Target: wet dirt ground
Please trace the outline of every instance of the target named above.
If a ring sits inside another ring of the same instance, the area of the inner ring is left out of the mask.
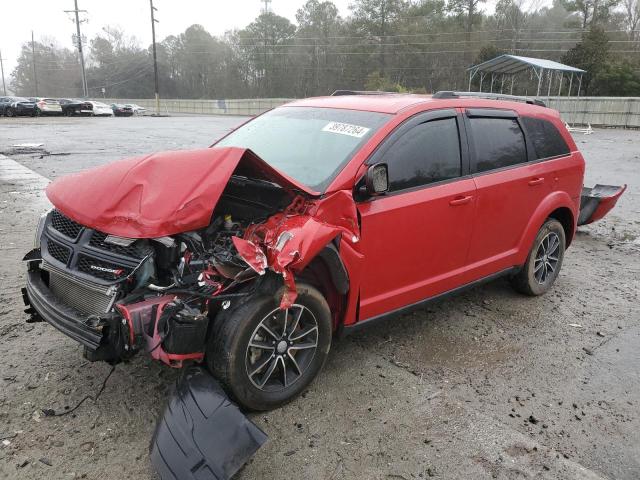
[[[599,182],[631,185],[616,209],[604,222],[580,229],[569,251],[554,290],[539,299],[517,295],[502,279],[413,313],[334,342],[327,366],[308,391],[285,408],[250,416],[271,438],[237,478],[382,479],[469,478],[640,479],[640,172],[640,131],[598,130],[591,136],[575,136],[587,160],[587,185]],[[0,282],[0,479],[151,479],[148,448],[155,423],[178,372],[150,361],[143,355],[117,366],[96,402],[89,399],[67,416],[45,416],[42,409],[64,414],[87,395],[96,395],[111,367],[83,360],[80,346],[44,323],[27,324],[19,291],[24,282],[23,254],[31,248],[36,219],[47,207],[41,190],[50,178],[126,156],[161,149],[203,147],[243,119],[236,117],[176,117],[168,118],[73,119],[0,119],[0,166],[0,249],[3,258]],[[20,154],[11,145],[42,141],[45,152]]]

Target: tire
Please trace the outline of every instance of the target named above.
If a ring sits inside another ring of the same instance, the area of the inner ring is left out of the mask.
[[[5,112],[5,115],[8,117],[12,117],[16,114],[15,113],[12,108],[7,108]]]
[[[269,410],[284,405],[305,390],[322,368],[330,349],[332,333],[331,311],[320,291],[309,285],[300,282],[297,286],[298,296],[293,307],[285,312],[278,307],[284,289],[280,288],[273,293],[257,292],[237,306],[220,312],[216,318],[207,347],[206,360],[208,368],[225,387],[233,398],[245,408],[253,410]],[[283,334],[286,314],[286,334]],[[250,343],[259,347],[249,347]],[[309,346],[315,343],[315,349]]]
[[[538,296],[547,292],[554,283],[558,276],[562,265],[566,246],[566,238],[564,228],[558,220],[549,217],[540,229],[534,241],[526,261],[522,268],[511,280],[513,287],[521,293],[531,296]]]

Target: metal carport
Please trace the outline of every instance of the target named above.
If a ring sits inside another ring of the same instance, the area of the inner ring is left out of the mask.
[[[550,96],[554,76],[559,77],[558,88],[558,97],[561,93],[564,75],[569,76],[568,96],[570,96],[575,75],[579,84],[576,97],[580,95],[582,76],[586,71],[550,60],[505,54],[468,68],[469,76],[469,91],[471,91],[471,84],[476,75],[480,74],[480,84],[479,91],[482,92],[483,82],[489,74],[491,78],[489,92],[494,93],[494,85],[497,77],[500,86],[499,93],[503,93],[505,81],[510,81],[510,94],[513,94],[515,76],[521,72],[529,71],[537,77],[537,89],[536,96],[540,96],[544,81],[545,74],[548,82],[547,96]]]

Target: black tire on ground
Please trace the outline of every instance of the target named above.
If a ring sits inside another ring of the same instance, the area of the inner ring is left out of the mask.
[[[298,296],[293,307],[285,312],[278,309],[283,290],[279,288],[273,293],[257,292],[226,310],[221,310],[216,319],[207,345],[206,360],[208,368],[240,405],[252,410],[267,410],[276,408],[290,401],[305,390],[321,369],[328,355],[331,343],[332,325],[330,309],[325,299],[317,289],[307,284],[297,283]]]
[[[534,241],[526,261],[521,270],[510,279],[514,288],[521,293],[532,296],[537,296],[546,293],[554,283],[562,266],[566,245],[565,231],[561,223],[556,219],[548,218],[539,231]]]
[[[8,117],[12,117],[14,116],[14,112],[12,108],[7,108],[5,111],[5,115]]]

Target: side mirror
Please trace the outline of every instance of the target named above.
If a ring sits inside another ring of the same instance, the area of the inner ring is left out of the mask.
[[[388,191],[389,186],[388,175],[388,166],[384,163],[370,165],[366,173],[365,179],[366,193],[370,196],[377,196],[383,194]]]

